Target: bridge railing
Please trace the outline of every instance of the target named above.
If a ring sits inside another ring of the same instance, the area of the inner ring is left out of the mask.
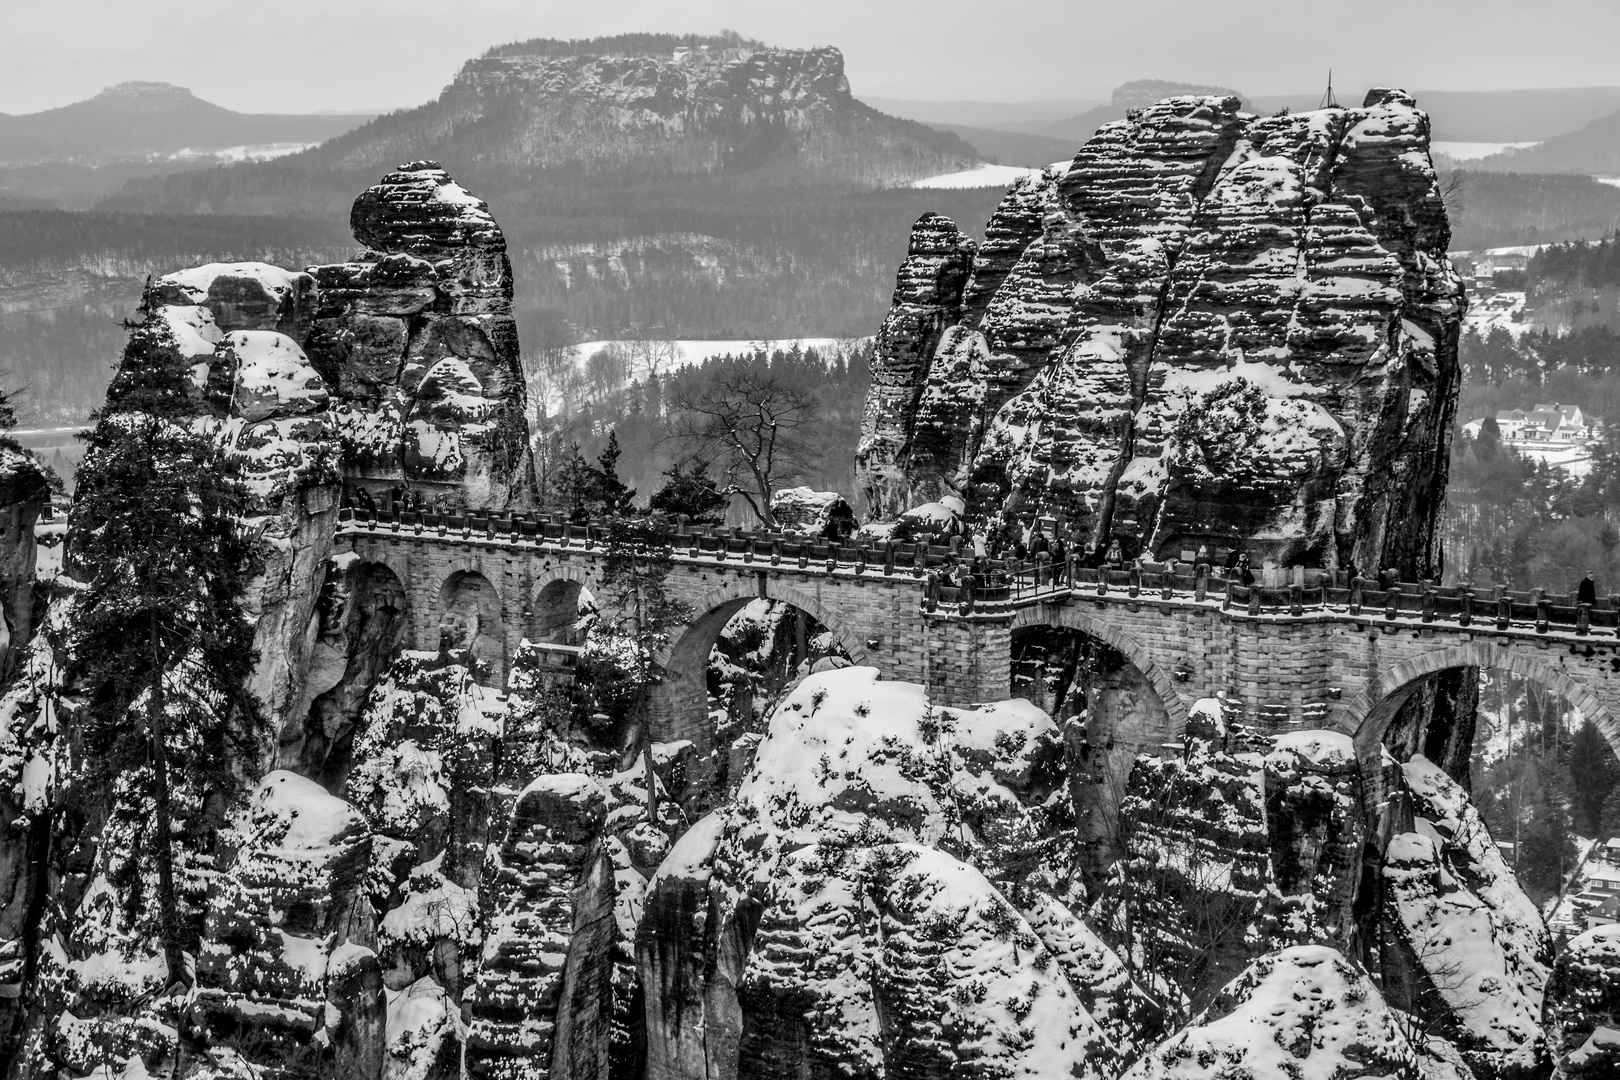
[[[1300,584],[1246,584],[1217,567],[1151,564],[1116,567],[1084,567],[1076,558],[977,559],[959,542],[955,547],[919,542],[841,541],[814,535],[652,523],[654,533],[667,550],[694,558],[785,566],[811,572],[849,572],[914,580],[924,588],[924,608],[945,615],[994,615],[1047,600],[1088,595],[1218,604],[1221,609],[1254,615],[1308,615],[1332,612],[1496,627],[1529,626],[1542,633],[1555,626],[1584,634],[1597,630],[1620,636],[1620,597],[1610,596],[1597,605],[1580,605],[1571,594],[1491,589],[1351,578],[1343,571],[1306,570]],[[340,509],[339,523],[372,531],[418,536],[478,538],[501,543],[531,543],[592,550],[607,543],[609,522],[575,523],[560,515],[515,512]]]

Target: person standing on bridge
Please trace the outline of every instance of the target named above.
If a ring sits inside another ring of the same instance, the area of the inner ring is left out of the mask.
[[[1038,517],[1035,522],[1032,534],[1029,543],[1029,552],[1032,557],[1049,551],[1049,542]]]
[[[1595,606],[1597,598],[1594,575],[1589,571],[1579,584],[1577,592],[1577,604],[1582,604]]]

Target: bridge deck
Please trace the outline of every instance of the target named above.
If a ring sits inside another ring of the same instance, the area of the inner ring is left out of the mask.
[[[1149,602],[1216,609],[1240,618],[1373,621],[1449,626],[1487,632],[1620,637],[1620,597],[1598,605],[1578,605],[1571,596],[1497,589],[1485,596],[1470,588],[1405,582],[1387,590],[1363,579],[1347,580],[1344,572],[1305,571],[1318,585],[1246,586],[1216,570],[1202,576],[1153,564],[1144,569],[1114,570],[1081,566],[1072,558],[1061,564],[1006,560],[981,560],[975,586],[967,590],[947,582],[966,556],[947,547],[922,543],[846,543],[782,534],[674,527],[658,532],[673,562],[851,579],[873,577],[918,589],[921,609],[932,618],[1003,621],[1027,607],[1081,597],[1109,602]],[[423,512],[358,512],[347,508],[340,512],[339,536],[387,537],[550,554],[596,554],[605,550],[607,523],[576,524],[532,514],[439,515]]]

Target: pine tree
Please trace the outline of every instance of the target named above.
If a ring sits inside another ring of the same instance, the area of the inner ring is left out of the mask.
[[[172,981],[187,978],[183,955],[191,938],[174,873],[183,856],[174,825],[192,808],[192,828],[208,805],[216,812],[240,792],[241,778],[232,765],[258,750],[265,731],[262,711],[246,685],[254,664],[253,628],[240,606],[246,580],[254,572],[255,544],[242,525],[248,499],[204,425],[197,426],[190,368],[161,319],[133,326],[122,364],[109,389],[107,406],[93,415],[87,460],[78,477],[70,556],[73,573],[84,581],[71,642],[73,676],[87,704],[79,734],[82,752],[75,783],[87,815],[112,801],[112,816],[128,818],[137,850],[119,853],[130,870],[122,885],[131,918],[156,915],[158,941]],[[142,864],[156,870],[156,897],[142,897]]]
[[[694,521],[718,524],[723,518],[729,500],[708,474],[708,462],[701,460],[695,460],[690,471],[686,471],[681,462],[677,462],[663,474],[668,480],[649,500],[649,509],[673,515],[685,515]]]
[[[600,512],[610,517],[624,516],[632,511],[635,492],[621,481],[617,472],[617,463],[621,453],[616,430],[609,432],[608,441],[599,456],[593,479],[595,488],[593,502],[597,503]]]
[[[1597,837],[1602,824],[1603,807],[1615,785],[1614,755],[1596,725],[1588,718],[1575,733],[1569,752],[1568,765],[1572,786],[1573,806],[1577,826],[1585,836]]]
[[[570,520],[580,525],[589,519],[591,512],[591,502],[595,485],[594,471],[582,454],[578,443],[572,443],[564,454],[562,464],[558,471],[558,490],[567,507]]]
[[[1609,793],[1603,804],[1600,817],[1600,825],[1597,835],[1600,840],[1620,836],[1620,784],[1617,784]]]

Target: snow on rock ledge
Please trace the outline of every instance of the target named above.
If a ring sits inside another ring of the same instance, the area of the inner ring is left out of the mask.
[[[233,825],[235,852],[228,852],[211,891],[197,975],[196,1004],[217,1038],[261,1064],[280,1066],[295,1063],[334,1075],[376,1075],[380,1071],[385,1016],[380,967],[375,952],[375,931],[364,883],[372,837],[364,819],[355,809],[305,777],[279,770],[267,774],[251,797],[247,813]]]
[[[1429,1026],[1453,1031],[1452,1041],[1480,1077],[1515,1076],[1542,1068],[1548,1054],[1541,1023],[1543,998],[1551,961],[1550,937],[1538,911],[1523,893],[1464,790],[1429,760],[1417,755],[1402,766],[1419,831],[1395,835],[1388,844],[1384,867],[1386,922],[1400,946],[1386,951],[1385,986],[1404,987],[1411,1002],[1396,1002],[1423,1017]]]
[[[1429,573],[1459,376],[1456,347],[1463,304],[1460,282],[1445,256],[1450,227],[1428,153],[1429,121],[1402,90],[1372,90],[1362,106],[1255,118],[1232,96],[1177,96],[1158,101],[1098,130],[1068,164],[1022,178],[1007,192],[978,248],[948,219],[930,213],[917,221],[876,346],[856,470],[873,515],[888,520],[915,502],[958,493],[978,515],[1061,514],[1099,552],[1113,539],[1156,557],[1240,538],[1271,556]]]
[[[1620,1075],[1620,923],[1592,928],[1570,940],[1559,955],[1546,994],[1545,1019],[1560,1075],[1573,1080],[1594,1080]]]
[[[875,1077],[982,1067],[995,1075],[1112,1077],[1132,1055],[1142,1000],[1118,960],[1058,898],[1064,886],[1052,861],[1024,858],[1043,834],[1033,811],[1050,793],[1040,782],[1063,752],[1050,717],[1023,700],[969,709],[931,707],[920,685],[879,681],[875,669],[852,667],[808,675],[779,705],[733,803],[690,829],[650,882],[636,950],[648,1002],[649,1075],[754,1074],[788,1051],[817,1068]]]
[[[1332,949],[1322,946],[1299,946],[1260,958],[1222,991],[1214,1004],[1190,1025],[1155,1048],[1126,1073],[1122,1080],[1265,1080],[1287,1077],[1309,1080],[1349,1080],[1421,1075],[1422,1061],[1367,975]]]

